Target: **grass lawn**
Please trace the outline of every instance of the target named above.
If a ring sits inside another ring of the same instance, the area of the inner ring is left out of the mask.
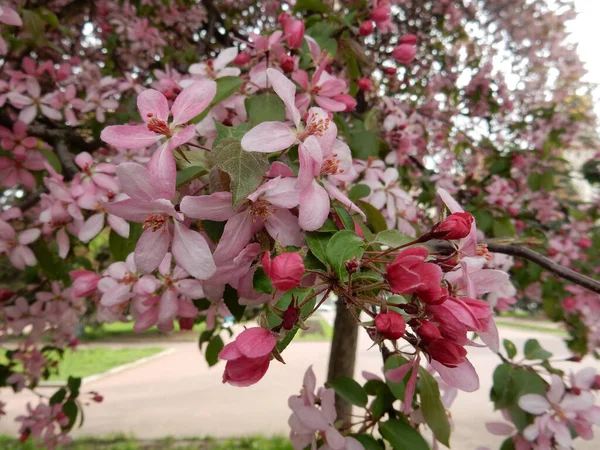
[[[305,341],[331,341],[333,334],[333,329],[331,325],[325,320],[321,319],[313,319],[315,320],[310,320],[305,324],[310,327],[308,330],[304,330],[300,329],[295,336],[294,340]]]
[[[554,334],[560,336],[567,336],[568,333],[564,330],[560,328],[556,328],[551,326],[546,326],[529,323],[520,323],[516,321],[505,321],[500,318],[495,320],[496,324],[501,327],[505,327],[523,330],[528,331],[536,331],[545,333]]]
[[[193,331],[188,331],[180,332],[178,322],[175,322],[175,330],[170,333],[164,333],[160,331],[155,327],[151,329],[141,332],[133,332],[134,322],[115,322],[113,323],[105,323],[98,327],[85,326],[85,334],[80,338],[84,342],[92,342],[106,340],[136,339],[145,338],[156,338],[165,337],[177,340],[197,340],[200,333],[204,331],[205,327],[205,322],[194,326]]]
[[[66,351],[62,360],[59,364],[57,374],[52,374],[49,381],[66,380],[69,376],[80,377],[85,377],[101,373],[118,366],[133,362],[139,359],[157,354],[163,350],[162,348],[153,347],[149,348],[132,348],[112,349],[99,347],[99,348],[80,349],[75,352]],[[0,363],[4,358],[4,352],[0,350]]]
[[[67,450],[293,450],[288,438],[282,437],[265,438],[261,437],[252,437],[222,440],[217,440],[209,438],[201,439],[190,439],[178,440],[171,438],[150,441],[146,440],[138,440],[132,437],[120,436],[102,438],[83,438],[77,439],[69,445],[61,448]],[[0,449],[5,450],[37,450],[34,442],[27,442],[20,445],[14,437],[4,435],[0,435]]]

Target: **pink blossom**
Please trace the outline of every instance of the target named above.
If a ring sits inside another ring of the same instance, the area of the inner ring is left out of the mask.
[[[227,76],[238,76],[240,73],[240,69],[236,68],[226,67],[235,60],[238,55],[238,51],[237,47],[230,47],[220,51],[218,56],[214,60],[210,60],[206,63],[202,62],[190,65],[189,69],[189,73],[196,76],[216,79]]]
[[[155,173],[136,163],[123,163],[116,169],[123,191],[131,198],[111,203],[105,203],[105,209],[110,213],[131,221],[144,224],[144,231],[137,243],[135,253],[136,266],[143,272],[148,273],[157,268],[170,248],[173,255],[180,266],[195,278],[206,279],[213,275],[216,269],[212,255],[204,238],[201,234],[190,229],[183,223],[183,215],[176,211],[171,201],[175,193],[175,177],[164,177],[162,186],[154,183]]]
[[[37,263],[37,259],[31,250],[28,245],[37,240],[41,233],[39,229],[35,228],[22,231],[17,233],[13,227],[3,220],[0,220],[0,253],[6,253],[10,261],[17,269],[24,270],[26,266],[33,266]]]
[[[15,154],[24,155],[27,149],[31,149],[35,147],[37,143],[37,139],[35,137],[27,136],[27,124],[17,120],[13,125],[12,131],[4,127],[0,126],[0,132],[1,144],[4,150],[11,151]]]
[[[86,270],[75,270],[68,273],[73,281],[72,295],[78,298],[87,297],[96,292],[98,283],[103,277],[92,271]]]
[[[62,120],[62,114],[57,110],[52,107],[52,94],[41,95],[41,88],[37,80],[33,79],[27,83],[27,92],[28,96],[17,92],[10,92],[7,96],[13,106],[21,110],[19,114],[19,120],[27,124],[31,123],[38,114],[38,108],[43,115],[52,120]]]
[[[26,150],[21,153],[14,153],[12,158],[4,157],[0,157],[0,177],[3,186],[9,187],[13,187],[20,184],[29,190],[33,190],[36,184],[35,179],[30,171],[37,171],[44,170],[46,160],[40,152],[33,150]]]
[[[253,327],[245,330],[236,337],[235,341],[228,344],[223,348],[219,354],[219,358],[227,361],[223,378],[223,383],[228,383],[237,386],[245,387],[256,383],[264,376],[268,369],[270,362],[270,356],[277,342],[276,339],[270,331],[259,327]]]

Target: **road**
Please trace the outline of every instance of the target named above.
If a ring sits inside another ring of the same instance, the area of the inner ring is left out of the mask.
[[[225,437],[258,434],[288,434],[287,422],[290,412],[287,405],[288,396],[299,393],[303,375],[309,364],[313,365],[319,384],[324,381],[329,348],[327,342],[293,342],[284,353],[285,365],[275,361],[261,382],[248,388],[237,388],[221,383],[222,363],[210,370],[194,343],[177,343],[169,342],[164,344],[176,351],[132,369],[85,385],[82,391],[96,390],[104,396],[104,403],[86,406],[84,426],[75,432],[75,436],[100,436],[117,433],[132,434],[139,438],[150,439],[169,436],[180,437]],[[462,450],[475,449],[482,444],[496,449],[502,440],[487,433],[484,422],[500,419],[500,414],[493,412],[488,397],[493,371],[499,360],[488,349],[470,348],[469,354],[481,377],[481,389],[474,393],[460,393],[451,411],[455,427],[451,440],[452,448]],[[520,350],[528,338],[535,337],[556,357],[567,356],[568,352],[560,338],[553,335],[502,328],[501,337],[511,339]],[[4,389],[0,398],[7,403],[7,415],[0,420],[0,433],[16,433],[17,426],[12,419],[22,412],[27,401],[35,401],[35,396],[26,394],[15,395]],[[369,350],[371,343],[365,333],[361,333],[357,363],[357,374],[364,370],[381,374],[381,358],[376,348]],[[577,450],[597,450],[600,446],[600,437],[591,442],[578,441]],[[565,369],[581,367],[573,363],[563,363]],[[600,362],[585,361],[594,366],[600,371]]]

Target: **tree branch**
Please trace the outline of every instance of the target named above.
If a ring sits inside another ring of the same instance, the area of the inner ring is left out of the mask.
[[[583,287],[600,295],[600,281],[592,278],[556,263],[545,256],[527,247],[505,244],[500,244],[492,242],[484,243],[490,252],[504,254],[521,258],[528,260],[536,264],[561,278]],[[454,247],[448,242],[437,241],[431,243],[434,248],[443,252],[454,252]]]

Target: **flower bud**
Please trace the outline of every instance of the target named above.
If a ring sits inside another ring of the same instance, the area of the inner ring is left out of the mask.
[[[371,90],[373,86],[371,80],[367,78],[362,78],[358,80],[357,84],[359,89],[365,91]]]
[[[406,44],[399,44],[392,52],[392,57],[399,63],[403,64],[407,64],[413,61],[415,57],[416,53],[416,48],[414,45]]]
[[[286,291],[298,286],[305,271],[305,268],[301,256],[295,252],[289,252],[281,254],[271,260],[270,256],[270,252],[266,252],[262,259],[263,268],[266,274],[270,279],[274,287],[282,291]]]
[[[391,10],[390,6],[386,4],[379,6],[371,11],[370,17],[373,21],[378,22],[384,22],[388,20],[390,16]]]
[[[450,240],[461,239],[465,237],[470,233],[474,218],[470,213],[462,212],[457,212],[449,215],[436,227],[432,231],[433,236],[439,239]]]
[[[11,298],[14,294],[14,292],[12,291],[1,289],[0,290],[0,303],[2,303],[7,300]]]
[[[286,73],[290,73],[294,70],[295,66],[294,60],[292,56],[285,54],[280,57],[280,68]]]
[[[292,19],[291,15],[288,13],[284,13],[283,11],[278,17],[278,23],[283,26],[288,20]]]
[[[396,75],[397,71],[398,70],[394,67],[382,67],[382,70],[386,75],[391,76]]]
[[[372,21],[366,21],[361,24],[359,28],[359,32],[360,36],[367,36],[373,33],[374,28],[373,23]]]
[[[583,237],[577,241],[577,245],[581,248],[584,249],[588,249],[592,246],[592,242],[589,238],[585,237]]]
[[[356,273],[358,270],[360,265],[356,258],[352,259],[345,262],[345,266],[346,270],[349,274]]]
[[[244,52],[240,52],[234,59],[233,61],[232,61],[234,65],[238,66],[242,66],[247,64],[250,61],[251,57],[248,53]]]
[[[357,104],[357,102],[355,98],[348,94],[339,94],[341,95],[336,95],[333,99],[346,105],[346,109],[343,111],[348,112],[349,112],[354,110]]]
[[[103,277],[94,272],[86,270],[76,270],[68,273],[73,281],[72,295],[76,298],[83,298],[91,295],[96,292],[98,283]]]
[[[283,321],[281,325],[285,330],[289,330],[293,329],[300,316],[301,310],[297,307],[292,304],[286,309],[283,315]]]
[[[401,338],[405,334],[406,324],[404,318],[398,313],[394,311],[389,311],[386,313],[380,313],[375,319],[375,325],[378,332],[385,338],[391,340],[396,340]]]
[[[426,342],[431,342],[441,338],[441,334],[439,328],[433,323],[429,321],[425,320],[421,320],[419,325],[415,331],[422,340]]]
[[[283,23],[283,27],[287,43],[290,48],[298,48],[302,45],[302,41],[304,36],[305,29],[305,25],[303,21],[290,18]]]
[[[565,311],[571,311],[575,310],[576,304],[576,300],[573,296],[565,298],[562,302],[562,306]]]
[[[446,339],[441,338],[433,341],[426,345],[425,350],[435,360],[448,367],[455,367],[464,361],[467,351],[461,346],[453,342]]]
[[[178,319],[180,330],[192,330],[194,325],[194,318],[191,318],[181,317]]]
[[[415,46],[417,43],[417,37],[413,34],[407,34],[403,36],[399,39],[399,44],[406,44]]]

